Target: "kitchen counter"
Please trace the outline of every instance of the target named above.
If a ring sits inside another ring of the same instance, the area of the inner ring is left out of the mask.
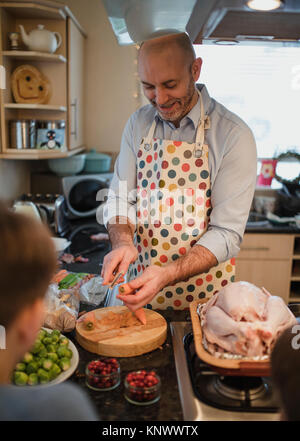
[[[75,331],[67,335],[75,344],[79,353],[79,366],[69,381],[77,383],[87,392],[97,409],[100,419],[106,421],[183,421],[183,412],[181,406],[176,373],[171,334],[169,325],[171,321],[189,321],[189,311],[168,311],[158,311],[164,316],[168,323],[167,341],[158,349],[147,354],[135,357],[118,358],[121,368],[121,384],[113,391],[99,392],[89,389],[85,384],[85,368],[88,362],[98,357],[97,355],[90,353],[79,346],[75,339]],[[156,370],[161,379],[162,386],[161,391],[161,398],[158,402],[148,406],[139,406],[131,404],[124,398],[124,379],[128,372],[141,369]],[[81,220],[72,224],[72,228],[66,236],[73,243],[66,252],[77,253],[89,247],[92,243],[89,238],[90,234],[106,231],[104,227],[99,225],[95,222]],[[105,255],[110,251],[110,245],[107,241],[102,248],[87,255],[89,262],[85,263],[64,264],[62,267],[70,271],[99,274],[101,270],[101,264]],[[247,226],[246,233],[298,234],[300,230],[290,225],[278,226],[269,223],[263,226]],[[89,311],[94,308],[81,304],[81,310]]]
[[[300,229],[296,227],[297,226],[291,224],[287,225],[277,225],[273,224],[268,221],[263,225],[251,225],[247,224],[246,227],[245,233],[249,233],[276,234],[299,234],[300,236]]]
[[[67,335],[75,344],[79,353],[79,364],[76,372],[69,381],[75,382],[79,385],[87,392],[97,409],[98,413],[100,419],[106,421],[183,421],[183,413],[181,407],[175,365],[169,322],[174,321],[184,321],[189,319],[189,311],[174,311],[166,310],[164,311],[157,311],[168,321],[168,332],[166,342],[159,348],[149,353],[134,357],[130,357],[118,358],[121,369],[121,384],[115,389],[110,391],[100,392],[89,389],[85,384],[85,375],[84,375],[86,364],[99,356],[91,353],[80,347],[76,341],[74,331]],[[128,372],[141,369],[155,370],[161,378],[161,398],[158,402],[148,406],[140,406],[131,404],[124,398],[124,379]]]

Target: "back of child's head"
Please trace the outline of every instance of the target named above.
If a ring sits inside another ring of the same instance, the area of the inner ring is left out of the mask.
[[[300,421],[300,355],[299,332],[299,325],[298,325],[287,328],[279,337],[275,344],[271,354],[271,363],[273,384],[285,419],[291,421]]]
[[[56,267],[57,261],[54,246],[48,230],[42,223],[27,216],[15,213],[6,208],[1,202],[0,205],[0,325],[4,326],[8,328],[21,311],[32,304],[39,298],[43,298]]]

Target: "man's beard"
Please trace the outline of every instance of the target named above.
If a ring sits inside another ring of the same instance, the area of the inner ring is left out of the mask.
[[[171,100],[162,106],[166,108],[177,102],[181,105],[177,110],[166,112],[161,113],[158,108],[154,100],[150,102],[157,110],[161,118],[167,121],[173,122],[180,121],[191,109],[191,104],[195,91],[195,84],[192,77],[191,77],[188,85],[187,92],[186,96],[184,98]]]

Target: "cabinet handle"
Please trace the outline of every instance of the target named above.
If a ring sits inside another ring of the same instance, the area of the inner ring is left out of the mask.
[[[271,249],[268,247],[241,247],[241,251],[268,251]]]
[[[75,139],[77,139],[77,118],[78,114],[77,109],[77,98],[75,98],[73,102],[72,101],[71,106],[74,110],[74,126],[73,124],[74,128],[73,132],[71,129],[71,135],[74,135]]]

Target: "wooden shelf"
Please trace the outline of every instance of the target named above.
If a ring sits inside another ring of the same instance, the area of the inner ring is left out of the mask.
[[[26,104],[10,103],[6,103],[8,104],[4,104],[4,108],[7,109],[13,109],[20,110],[20,109],[24,110],[28,109],[29,110],[53,111],[66,112],[68,107],[64,106],[57,105],[39,104]]]
[[[66,63],[67,59],[63,55],[57,54],[46,53],[34,51],[21,51],[15,50],[17,51],[4,51],[2,52],[3,56],[9,57],[15,59],[25,60],[32,61],[36,61],[57,62]]]
[[[28,149],[9,149],[9,151],[0,154],[0,159],[7,159],[34,160],[49,159],[69,157],[74,155],[85,150],[84,146],[72,150],[68,150],[61,152],[56,150],[50,151],[51,150]]]
[[[66,14],[63,9],[65,5],[61,5],[61,8],[55,7],[50,7],[35,3],[30,2],[26,3],[15,1],[17,2],[7,2],[3,1],[0,5],[2,7],[9,8],[11,14],[19,18],[34,19],[39,18],[47,19],[66,20]]]

